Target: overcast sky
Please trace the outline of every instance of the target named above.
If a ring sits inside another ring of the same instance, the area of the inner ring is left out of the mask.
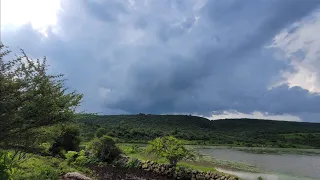
[[[165,114],[172,113],[195,114],[213,119],[222,118],[245,117],[300,121],[309,121],[320,122],[320,0],[314,0],[60,0],[1,0],[1,41],[15,50],[22,47],[31,57],[38,58],[46,55],[50,65],[50,71],[54,73],[64,73],[67,79],[67,86],[84,94],[84,101],[80,109],[90,112],[98,112],[106,114],[131,113],[150,113]]]

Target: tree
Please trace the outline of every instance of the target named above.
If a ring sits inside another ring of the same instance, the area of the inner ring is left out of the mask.
[[[108,131],[104,128],[100,128],[102,127],[98,128],[95,134],[95,136],[99,138],[106,134],[107,132]]]
[[[89,148],[96,157],[102,161],[107,162],[109,163],[114,161],[115,159],[119,158],[120,154],[122,153],[120,149],[117,147],[115,142],[113,138],[105,135],[100,138],[96,138],[92,140],[89,146]]]
[[[167,136],[160,138],[161,137],[154,139],[155,140],[149,142],[149,145],[146,150],[148,153],[152,153],[151,152],[160,157],[163,157],[167,159],[171,165],[176,166],[177,162],[182,160],[193,159],[194,157],[194,153],[190,150],[187,149],[183,144],[181,140],[179,140],[172,136]]]
[[[27,145],[30,142],[35,142],[34,138],[37,136],[37,130],[38,128],[52,125],[68,121],[73,118],[75,108],[78,106],[83,95],[75,92],[67,93],[67,88],[64,87],[64,79],[61,79],[64,75],[51,75],[47,73],[46,56],[41,60],[33,60],[29,58],[23,50],[21,50],[22,55],[12,60],[6,60],[3,58],[11,53],[6,46],[0,43],[0,145],[3,147]],[[26,142],[26,137],[31,138],[27,144]]]
[[[49,151],[52,152],[53,155],[55,155],[59,154],[61,150],[70,151],[78,151],[81,140],[80,139],[80,133],[79,129],[75,126],[67,125],[69,126],[64,126],[62,127],[62,131],[58,137],[56,139]]]

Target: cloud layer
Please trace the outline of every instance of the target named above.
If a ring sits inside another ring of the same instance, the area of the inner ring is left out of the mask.
[[[106,1],[98,0],[89,1],[81,0],[61,0],[61,9],[58,13],[56,25],[48,28],[45,36],[29,24],[24,25],[14,30],[4,28],[1,35],[4,43],[14,47],[19,46],[35,57],[47,55],[53,67],[52,71],[65,73],[68,79],[68,85],[85,94],[83,109],[94,112],[111,113],[177,113],[188,112],[210,116],[214,112],[234,111],[245,114],[256,112],[264,112],[275,115],[289,114],[301,117],[309,121],[320,121],[320,95],[318,94],[320,65],[319,60],[319,39],[306,35],[302,37],[298,35],[308,32],[310,34],[320,31],[317,12],[320,2],[316,0],[301,1],[255,0],[240,1],[234,0],[215,1],[195,0],[165,0],[161,1],[149,0],[110,0]],[[301,69],[312,73],[312,82],[307,86],[302,83]],[[300,53],[300,61],[296,60],[297,53]],[[308,41],[315,43],[307,46]]]

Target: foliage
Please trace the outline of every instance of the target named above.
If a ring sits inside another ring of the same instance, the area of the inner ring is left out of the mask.
[[[141,152],[141,150],[137,144],[133,144],[133,146],[132,144],[129,150],[129,153],[133,153],[132,154],[136,153]]]
[[[134,158],[130,158],[126,165],[127,168],[138,168],[140,161],[138,159]]]
[[[16,158],[17,153],[12,154],[14,153],[8,152],[0,151],[0,179],[9,179],[9,180],[13,179],[13,176],[16,171],[15,164],[16,166],[16,162],[17,163],[15,158]]]
[[[92,173],[89,169],[84,166],[78,166],[71,164],[70,166],[65,160],[61,158],[57,158],[49,156],[43,156],[31,154],[27,154],[25,158],[14,166],[16,169],[16,173],[14,173],[13,178],[15,180],[54,180],[58,179],[59,176],[68,172],[83,172],[81,173],[86,174],[90,175]]]
[[[211,121],[205,118],[186,115],[104,115],[76,114],[77,121],[81,127],[84,139],[91,140],[90,133],[95,132],[99,127],[103,127],[107,129],[107,135],[114,137],[119,138],[121,142],[132,143],[145,143],[158,137],[171,135],[184,140],[187,144],[210,145],[241,146],[264,147],[309,148],[320,148],[320,123],[294,122],[250,119],[237,119],[219,120]]]
[[[102,127],[98,128],[95,134],[96,137],[99,138],[100,138],[107,133],[107,130],[104,128],[100,128]]]
[[[67,93],[67,90],[64,86],[64,80],[60,78],[64,75],[51,75],[47,73],[46,58],[34,60],[29,58],[23,50],[21,50],[21,55],[12,60],[6,60],[3,58],[10,54],[10,51],[2,44],[0,44],[0,125],[0,145],[6,147],[20,145],[26,146],[28,145],[33,146],[38,133],[37,134],[37,128],[47,126],[71,120],[74,114],[75,108],[79,105],[82,95],[75,92]]]
[[[70,165],[78,166],[82,166],[86,165],[89,161],[89,159],[88,159],[84,150],[79,151],[81,152],[72,151],[68,151],[65,155],[67,164]]]
[[[90,142],[89,149],[91,150],[95,157],[96,157],[102,161],[110,163],[117,159],[120,155],[121,154],[121,150],[117,147],[115,142],[113,138],[105,135],[100,138],[96,138],[94,139]]]
[[[194,154],[184,146],[182,141],[175,138],[176,137],[170,136],[166,136],[161,138],[157,138],[154,140],[149,142],[149,145],[146,150],[147,152],[151,152],[160,157],[162,157],[166,158],[169,162],[171,164],[175,166],[176,166],[177,162],[183,160],[189,159],[193,159],[194,158]]]
[[[71,151],[75,151],[79,150],[79,145],[81,141],[80,138],[80,132],[78,127],[69,125],[68,126],[64,126],[63,125],[61,134],[58,136],[50,149],[50,153],[51,151],[53,155],[56,155],[60,153],[62,151],[60,150]]]
[[[48,180],[54,180],[58,179],[59,175],[59,174],[58,170],[50,166],[41,166],[37,168],[36,168],[34,172],[27,178],[30,179],[37,179],[41,180],[39,179]],[[20,177],[21,179],[25,179],[26,178]]]
[[[264,179],[260,176],[259,178],[258,176],[258,180],[262,180]]]

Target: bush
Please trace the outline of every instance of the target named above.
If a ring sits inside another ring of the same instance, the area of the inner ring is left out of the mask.
[[[127,168],[138,168],[138,167],[140,163],[140,161],[138,159],[134,158],[133,158],[129,160],[126,165]]]
[[[9,152],[4,152],[0,151],[0,179],[6,179],[10,180],[13,179],[13,174],[14,174],[16,170],[15,165],[16,164],[15,155]]]
[[[129,152],[129,153],[134,154],[140,152],[141,152],[141,150],[137,144],[134,144],[130,147]]]
[[[117,147],[113,138],[105,135],[100,138],[96,138],[92,140],[89,146],[90,151],[91,150],[95,157],[104,162],[112,163],[115,159],[119,158],[120,154],[122,153],[120,149]]]
[[[98,128],[95,134],[96,137],[99,138],[100,138],[104,135],[106,135],[107,131],[105,128]]]
[[[60,152],[64,150],[67,151],[77,151],[79,150],[80,138],[80,133],[79,129],[75,126],[67,126],[62,128],[62,132],[61,133],[56,139],[52,146],[49,150],[53,155],[62,155],[63,153],[64,152]]]
[[[171,165],[176,166],[177,162],[184,159],[186,160],[189,159],[194,159],[195,156],[193,152],[187,149],[183,144],[181,140],[179,140],[172,136],[166,136],[161,138],[157,138],[154,140],[149,142],[149,146],[146,148],[147,153],[152,153],[151,152],[160,157],[163,157],[168,160]]]
[[[65,155],[67,164],[70,165],[78,166],[82,166],[88,163],[89,161],[89,160],[86,155],[84,150],[79,151],[81,152],[72,151],[68,151]]]
[[[72,172],[76,171],[81,172],[89,172],[89,169],[86,168],[82,166],[82,167],[76,166],[78,167],[73,167],[68,165],[66,161],[60,158],[58,158],[47,156],[42,156],[31,154],[27,154],[28,158],[20,162],[19,160],[19,163],[17,167],[17,172],[14,174],[13,179],[16,180],[57,180],[59,176],[68,172]]]

